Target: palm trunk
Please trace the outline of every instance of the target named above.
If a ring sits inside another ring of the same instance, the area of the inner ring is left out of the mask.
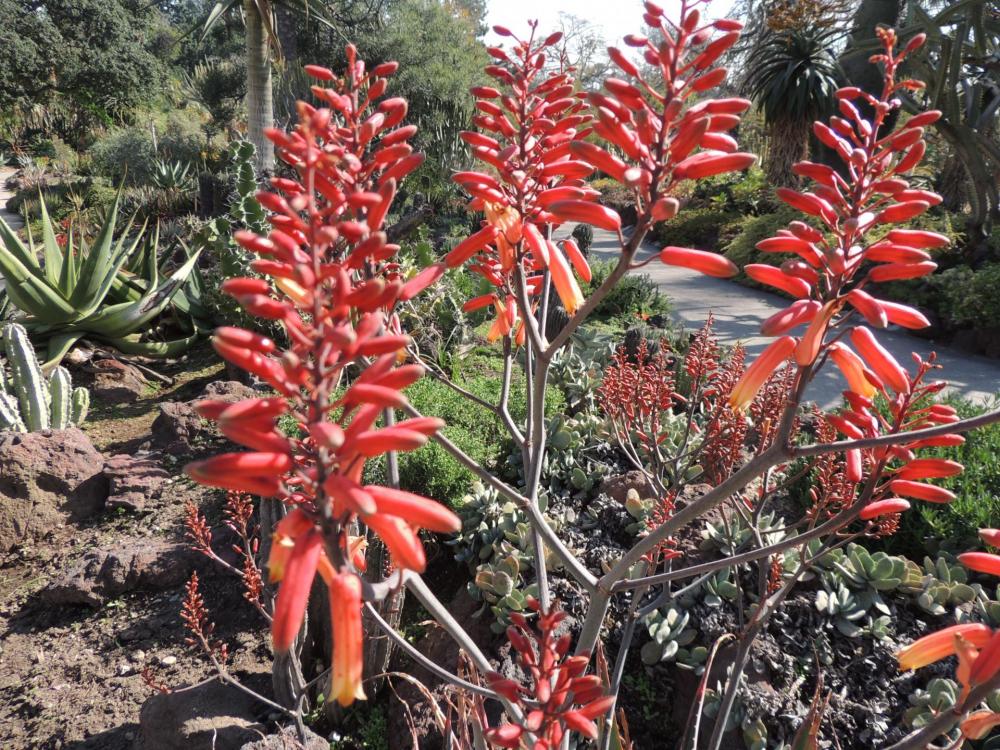
[[[800,180],[792,171],[792,165],[808,157],[809,127],[807,122],[786,119],[776,121],[770,124],[768,130],[768,144],[764,170],[770,184],[776,187],[785,186],[797,186]]]
[[[268,51],[268,41],[263,21],[253,0],[244,0],[243,4],[246,21],[248,138],[256,150],[256,168],[259,176],[272,175],[274,168],[274,146],[264,135],[264,129],[273,126],[272,74]]]

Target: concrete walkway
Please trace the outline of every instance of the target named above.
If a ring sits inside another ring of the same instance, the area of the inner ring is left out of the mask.
[[[6,180],[16,172],[13,168],[2,166],[0,169],[0,216],[12,229],[17,230],[21,229],[24,224],[22,217],[18,214],[7,209],[7,201],[13,197],[13,192],[6,187]]]
[[[661,287],[672,303],[674,317],[688,329],[699,329],[711,311],[715,317],[715,330],[722,342],[730,344],[742,341],[751,356],[758,354],[772,340],[759,334],[761,321],[790,304],[787,299],[725,280],[713,278],[687,269],[666,265],[655,259],[636,273],[646,273]],[[942,367],[938,377],[949,381],[954,390],[977,403],[985,403],[1000,391],[1000,361],[977,356],[957,349],[912,336],[900,329],[879,332],[879,339],[904,367],[912,366],[912,351],[925,358],[934,350]],[[826,366],[811,385],[806,395],[824,407],[838,404],[846,384],[836,367]],[[612,233],[595,229],[591,255],[605,260],[618,258],[618,240]],[[640,260],[651,257],[659,248],[647,242],[638,255]]]

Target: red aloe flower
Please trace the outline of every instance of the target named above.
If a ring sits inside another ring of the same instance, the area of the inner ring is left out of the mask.
[[[400,181],[423,160],[408,143],[416,128],[400,125],[408,107],[402,98],[382,98],[396,63],[386,63],[367,70],[350,45],[343,76],[315,65],[306,71],[324,84],[311,88],[320,106],[298,102],[299,123],[291,133],[271,129],[267,134],[297,178],[272,178],[273,192],[260,192],[257,199],[271,212],[268,236],[237,232],[236,242],[261,258],[252,262],[256,271],[271,279],[231,278],[221,287],[251,314],[281,322],[291,343],[281,352],[272,340],[250,331],[224,326],[212,341],[219,355],[269,383],[281,397],[249,399],[231,405],[208,401],[198,405],[199,414],[217,421],[223,434],[254,452],[226,454],[188,465],[187,474],[202,483],[280,499],[296,506],[278,525],[268,566],[271,581],[281,581],[272,622],[275,649],[288,650],[300,627],[314,577],[318,573],[330,589],[335,641],[330,693],[344,705],[364,695],[361,686],[361,587],[358,573],[364,569],[363,539],[347,533],[357,519],[382,537],[396,567],[422,571],[425,563],[418,529],[454,532],[461,524],[454,514],[431,500],[392,489],[360,485],[366,460],[389,452],[419,448],[444,424],[438,419],[408,419],[380,429],[376,422],[385,410],[407,405],[402,390],[422,375],[421,366],[400,364],[409,338],[401,334],[394,308],[440,277],[444,264],[432,266],[410,279],[401,278],[392,259],[398,248],[388,242],[383,226]],[[286,413],[302,426],[304,437],[288,438],[276,430],[276,419]]]
[[[451,268],[473,261],[468,268],[490,282],[498,290],[479,306],[493,305],[496,315],[489,339],[513,336],[517,344],[524,341],[523,318],[526,314],[519,304],[541,293],[544,272],[548,271],[553,285],[567,311],[574,313],[584,301],[576,276],[589,280],[590,268],[575,247],[559,247],[551,241],[552,227],[564,220],[584,221],[617,231],[621,224],[616,214],[592,202],[599,195],[582,180],[595,169],[585,156],[571,153],[571,145],[586,133],[590,116],[583,112],[586,105],[574,92],[573,70],[560,61],[552,71],[545,66],[546,56],[553,56],[561,33],[538,39],[534,24],[526,40],[507,33],[515,41],[511,49],[489,48],[496,62],[485,69],[496,81],[497,88],[483,86],[473,87],[478,113],[472,120],[480,130],[461,133],[476,158],[487,165],[486,171],[458,171],[453,178],[472,197],[471,208],[483,211],[487,220],[483,228],[457,245],[444,259]],[[565,215],[556,219],[556,207]]]
[[[936,268],[927,250],[948,245],[948,238],[931,232],[893,228],[884,238],[872,243],[867,236],[882,225],[906,222],[941,201],[938,195],[911,187],[905,175],[919,163],[924,153],[924,126],[934,122],[941,114],[933,110],[907,120],[897,130],[886,132],[885,126],[891,113],[900,106],[899,92],[921,87],[920,82],[895,79],[904,57],[923,42],[918,39],[897,53],[895,32],[881,28],[878,33],[883,50],[871,59],[883,67],[883,87],[878,97],[851,86],[836,92],[839,113],[827,123],[814,123],[815,136],[842,159],[842,170],[806,161],[795,165],[794,172],[812,182],[811,192],[779,188],[778,197],[816,222],[818,227],[798,220],[756,246],[766,253],[794,253],[799,259],[775,267],[756,263],[745,269],[752,278],[782,290],[800,300],[764,323],[763,333],[780,336],[798,325],[810,324],[797,349],[796,363],[809,369],[827,353],[847,378],[851,391],[868,399],[878,390],[902,393],[909,381],[906,372],[880,344],[869,329],[858,326],[850,335],[853,352],[839,335],[829,343],[824,336],[856,312],[870,325],[880,329],[891,322],[911,329],[928,325],[925,316],[908,306],[876,299],[864,287],[872,283],[926,275]],[[869,120],[855,103],[861,99],[873,113]]]
[[[614,697],[604,694],[604,686],[597,675],[584,675],[591,657],[587,655],[568,656],[572,640],[570,634],[557,635],[556,631],[567,615],[559,610],[542,611],[537,600],[528,599],[528,607],[537,613],[537,629],[530,629],[526,618],[518,612],[510,616],[514,624],[507,629],[507,637],[516,654],[520,667],[532,680],[532,688],[496,673],[488,676],[490,687],[510,702],[523,708],[524,717],[523,723],[509,723],[487,730],[486,737],[494,745],[506,748],[522,747],[522,737],[529,733],[536,738],[532,747],[536,750],[557,750],[569,729],[591,739],[597,739],[598,728],[595,720],[607,713],[614,704]]]
[[[705,93],[725,82],[726,68],[713,67],[722,54],[737,42],[741,23],[726,19],[714,21],[703,18],[695,2],[681,2],[678,23],[669,18],[658,4],[647,2],[644,19],[655,34],[655,38],[633,35],[625,38],[626,44],[640,50],[646,63],[655,73],[655,79],[640,70],[618,48],[609,48],[610,57],[626,79],[610,78],[605,82],[606,91],[587,95],[596,112],[595,134],[604,140],[611,150],[577,141],[570,148],[634,193],[639,214],[660,222],[677,214],[679,202],[671,195],[678,183],[746,169],[757,160],[752,154],[736,152],[736,141],[726,133],[740,124],[739,115],[751,105],[748,100],[704,98]],[[659,254],[662,263],[684,266],[715,276],[733,276],[738,269],[723,256],[687,248],[667,247]],[[552,211],[561,217],[588,220],[555,205]]]

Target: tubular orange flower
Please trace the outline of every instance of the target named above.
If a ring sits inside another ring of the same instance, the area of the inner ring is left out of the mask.
[[[294,546],[284,562],[281,581],[274,609],[272,624],[272,635],[275,652],[286,653],[297,635],[302,623],[312,584],[322,550],[322,537],[316,532],[310,531],[294,540]]]
[[[738,268],[729,260],[723,256],[715,253],[680,247],[669,246],[662,249],[659,255],[660,260],[665,264],[685,267],[712,276],[723,278],[729,278],[738,273]]]
[[[967,623],[947,627],[923,637],[901,650],[897,656],[900,667],[904,671],[918,669],[956,654],[955,636],[959,635],[980,649],[988,643],[993,634],[992,628],[980,623]]]
[[[761,333],[771,336],[783,334],[803,323],[812,321],[821,308],[821,304],[814,300],[797,300],[788,307],[769,317],[761,326]]]
[[[565,201],[557,201],[549,206],[550,212],[561,221],[574,221],[589,224],[602,229],[616,232],[620,230],[621,224],[620,216],[612,210],[598,204],[576,200],[567,200]]]
[[[854,289],[846,295],[848,302],[856,309],[857,309],[869,324],[883,329],[888,323],[888,319],[885,307],[882,301],[877,300],[865,292],[859,289]]]
[[[450,268],[460,266],[495,239],[499,231],[493,224],[487,224],[487,226],[462,241],[451,250],[445,257],[445,264]]]
[[[574,240],[568,239],[561,243],[566,254],[575,271],[585,283],[589,283],[592,278],[592,273],[588,263],[585,257]]]
[[[876,388],[866,376],[864,364],[858,356],[845,345],[839,342],[835,342],[828,349],[830,358],[843,373],[851,391],[869,399],[876,393]]]
[[[988,681],[1000,671],[1000,629],[993,634],[989,642],[982,646],[978,656],[971,666],[968,683],[972,686]]]
[[[1000,555],[983,552],[967,552],[958,555],[958,559],[963,565],[972,570],[986,574],[996,576],[1000,576]]]
[[[960,727],[962,734],[969,739],[977,740],[986,738],[991,730],[1000,724],[1000,714],[987,709],[982,709],[971,713],[961,722]]]
[[[888,498],[868,504],[859,514],[859,518],[863,520],[869,520],[886,515],[901,513],[909,509],[910,505],[908,501],[900,498]]]
[[[946,459],[930,458],[912,460],[896,473],[897,479],[914,480],[955,476],[961,473],[964,469],[962,464]]]
[[[787,275],[778,268],[765,264],[750,264],[744,267],[744,272],[751,278],[760,283],[777,288],[796,298],[808,297],[811,292],[811,287],[808,282],[800,278]]]
[[[929,231],[921,230],[894,229],[889,232],[888,237],[889,241],[913,247],[926,249],[946,247],[952,241],[945,235]]]
[[[569,267],[560,249],[548,242],[549,266],[553,285],[568,314],[573,315],[584,302],[583,296],[579,286]]]
[[[831,319],[839,307],[839,302],[831,301],[825,304],[820,312],[816,314],[806,332],[796,347],[795,360],[798,365],[803,366],[812,364],[819,355],[827,328]]]
[[[979,534],[982,540],[989,545],[996,548],[1000,548],[1000,529],[985,528],[987,529],[980,529]]]
[[[329,690],[329,695],[342,706],[348,706],[358,699],[364,700],[366,696],[362,686],[363,662],[362,590],[360,579],[355,574],[342,572],[334,575],[329,585],[330,597],[330,611],[333,639],[333,654]]]
[[[786,336],[776,340],[769,345],[746,371],[733,389],[729,398],[729,402],[732,408],[737,411],[743,411],[748,407],[764,383],[778,368],[785,361],[790,357],[796,346],[796,338]]]
[[[441,533],[453,533],[461,530],[461,521],[458,516],[438,502],[405,491],[374,485],[368,485],[363,488],[374,498],[377,508],[377,512],[397,516],[413,525]]]
[[[871,366],[878,377],[898,393],[909,393],[910,387],[906,372],[895,359],[877,340],[868,328],[860,326],[853,329],[851,333],[851,339],[859,353]]]
[[[699,179],[729,172],[747,169],[757,161],[757,156],[747,153],[722,153],[702,152],[684,160],[684,161],[677,165],[674,175],[675,179]]]
[[[890,482],[889,487],[893,493],[904,496],[942,504],[949,503],[955,499],[956,495],[947,489],[914,481],[897,479]]]
[[[888,322],[910,329],[921,329],[929,326],[930,322],[924,315],[917,310],[908,306],[886,300],[879,302],[887,315]]]

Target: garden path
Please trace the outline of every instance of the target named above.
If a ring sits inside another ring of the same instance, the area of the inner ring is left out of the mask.
[[[16,213],[7,209],[7,201],[13,197],[13,192],[6,187],[6,180],[15,173],[14,169],[7,167],[0,167],[0,215],[6,223],[16,230],[20,229],[23,225],[22,217]]]
[[[715,316],[715,331],[725,344],[744,343],[750,355],[759,354],[771,339],[761,336],[758,330],[762,321],[789,303],[779,296],[721,279],[713,278],[687,269],[665,265],[655,261],[635,272],[648,274],[670,298],[674,318],[688,329],[700,329],[710,311]],[[1000,391],[1000,361],[992,360],[916,337],[898,329],[881,332],[878,339],[905,366],[912,364],[911,351],[925,358],[934,350],[942,367],[941,376],[949,381],[954,391],[979,404],[984,404]],[[824,368],[805,394],[826,408],[838,404],[846,384],[834,368]],[[591,255],[603,259],[617,259],[619,246],[617,237],[610,232],[595,228]],[[658,249],[647,241],[638,254],[640,261],[653,256]]]

